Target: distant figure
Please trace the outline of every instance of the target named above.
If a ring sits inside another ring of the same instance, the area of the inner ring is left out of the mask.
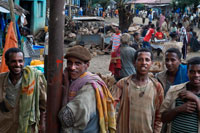
[[[164,35],[161,31],[160,27],[158,27],[156,31],[157,31],[155,34],[155,38],[159,40],[160,40],[164,39]]]
[[[133,34],[134,39],[132,44],[130,46],[132,47],[136,50],[140,49],[142,46],[142,42],[140,38],[140,34],[136,32]]]
[[[196,32],[193,32],[193,33],[190,43],[190,47],[193,52],[196,52],[200,50],[200,42],[196,39],[198,39]]]
[[[143,40],[143,47],[151,50],[151,47],[150,42],[152,38],[152,36],[155,32],[155,25],[153,24],[151,24],[151,26],[147,32]]]
[[[129,76],[133,74],[135,74],[135,68],[133,64],[133,60],[134,56],[136,50],[134,48],[130,47],[130,35],[128,33],[124,33],[124,35],[123,33],[121,37],[120,41],[121,39],[121,44],[119,48],[121,61],[121,69],[119,74],[120,74],[118,79],[116,80],[118,80],[125,77]]]
[[[160,15],[159,26],[160,27],[161,27],[165,19],[165,16],[161,13]]]

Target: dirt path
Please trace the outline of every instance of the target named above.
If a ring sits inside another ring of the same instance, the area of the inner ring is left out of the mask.
[[[106,74],[110,74],[109,69],[108,71],[109,67],[110,59],[110,55],[98,55],[94,57],[93,57],[90,63],[89,71],[96,73]],[[186,60],[190,59],[192,57],[196,56],[200,56],[200,51],[198,52],[194,52],[188,53],[187,58]],[[106,21],[107,23],[111,23],[113,22],[118,23],[118,18],[115,18],[111,19],[107,18]],[[135,17],[134,20],[134,22],[138,24],[141,23],[142,23],[142,19],[137,17]],[[195,31],[197,31],[199,34],[200,30],[196,28]],[[148,23],[148,21],[145,22]]]

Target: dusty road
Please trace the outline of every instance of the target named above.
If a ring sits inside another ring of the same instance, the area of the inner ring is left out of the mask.
[[[109,69],[108,71],[109,67],[110,59],[110,55],[100,55],[93,57],[90,63],[89,71],[96,73],[106,74],[110,74]],[[195,52],[194,54],[194,52],[188,53],[187,57],[186,61],[187,60],[192,57],[196,56],[200,56],[200,50],[199,52]],[[118,23],[118,18],[113,18],[111,19],[107,18],[106,21],[108,23],[113,23],[111,22]],[[134,19],[134,23],[139,24],[143,23],[142,22],[142,19],[141,18],[135,17]],[[200,33],[200,30],[198,29],[196,29],[194,30],[198,33]],[[148,22],[149,21],[146,21],[146,25]]]

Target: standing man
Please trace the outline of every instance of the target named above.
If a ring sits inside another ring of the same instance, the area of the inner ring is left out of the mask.
[[[130,40],[130,35],[128,33],[124,33],[123,35],[122,33],[121,40],[121,44],[119,48],[120,53],[121,65],[121,69],[119,75],[119,77],[114,77],[118,80],[117,81],[122,78],[126,77],[130,75],[135,74],[135,69],[132,62],[134,57],[134,55],[136,51],[135,49],[129,46]]]
[[[133,61],[136,70],[136,74],[134,74],[125,78],[124,78],[117,82],[117,86],[119,87],[116,94],[115,95],[115,100],[120,102],[120,105],[117,122],[118,123],[117,128],[117,132],[124,133],[160,133],[161,128],[162,124],[161,122],[160,107],[163,100],[163,89],[160,83],[155,79],[149,76],[149,70],[152,64],[153,56],[153,55],[151,51],[147,49],[139,49],[135,54]]]
[[[148,49],[151,50],[152,49],[150,43],[151,40],[153,35],[155,32],[155,25],[153,24],[152,23],[146,34],[143,40],[143,47]]]
[[[113,52],[117,50],[120,45],[120,40],[121,34],[119,28],[120,27],[114,27],[115,33],[111,36],[110,43],[106,48],[106,51],[111,45],[112,47],[112,51],[110,52]]]
[[[0,132],[3,133],[35,133],[39,132],[41,133],[45,133],[45,122],[46,102],[47,98],[46,93],[46,81],[44,77],[41,73],[34,69],[29,67],[24,67],[24,53],[20,49],[16,48],[11,48],[6,51],[5,56],[6,65],[8,66],[10,72],[2,73],[0,75]]]
[[[183,59],[186,59],[187,49],[187,45],[188,41],[187,32],[185,28],[182,24],[183,23],[179,23],[178,25],[179,31],[178,30],[180,38],[180,42],[183,42],[182,52],[183,56]]]
[[[167,69],[161,72],[156,75],[157,79],[159,80],[162,85],[164,89],[164,94],[165,96],[168,90],[169,90],[170,86],[180,84],[188,81],[189,80],[187,74],[187,66],[182,64],[181,63],[181,56],[182,56],[180,51],[176,48],[169,48],[165,53],[165,65]]]
[[[165,20],[165,17],[162,12],[160,15],[159,24],[159,26],[160,28]]]
[[[64,73],[64,92],[63,90],[64,95],[62,104],[63,106],[58,115],[58,117],[62,126],[62,132],[65,133],[83,132],[92,133],[107,132],[114,133],[116,129],[114,106],[113,104],[114,102],[110,93],[105,84],[98,76],[87,71],[87,69],[89,66],[89,62],[91,58],[90,52],[85,48],[81,46],[74,46],[68,50],[65,56],[67,60],[67,67]]]
[[[142,14],[142,18],[143,26],[145,24],[145,20],[146,16],[147,15],[145,11],[143,9]]]
[[[198,133],[200,130],[199,114],[200,108],[200,57],[194,57],[189,60],[187,65],[188,67],[188,72],[189,82],[184,83],[179,85],[172,86],[169,90],[162,105],[161,104],[162,121],[169,124],[168,125],[167,132],[170,133],[178,132],[183,133],[183,132],[188,133]]]

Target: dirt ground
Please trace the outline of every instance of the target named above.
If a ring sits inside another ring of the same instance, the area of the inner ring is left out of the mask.
[[[93,57],[90,63],[89,71],[91,72],[105,74],[103,75],[111,74],[108,69],[109,69],[110,57],[110,55],[98,55],[94,57]],[[198,52],[194,52],[196,53],[192,52],[188,53],[187,58],[186,60],[190,59],[192,57],[196,56],[200,56],[200,51]],[[111,18],[106,18],[106,22],[109,23],[118,23],[118,18],[114,18],[110,19]],[[134,23],[139,24],[143,23],[142,22],[142,19],[137,17],[134,18]],[[200,36],[200,30],[198,29],[194,29]],[[147,18],[146,20],[147,20],[146,23],[147,25],[148,21]],[[161,54],[159,58],[162,58],[162,56]]]

